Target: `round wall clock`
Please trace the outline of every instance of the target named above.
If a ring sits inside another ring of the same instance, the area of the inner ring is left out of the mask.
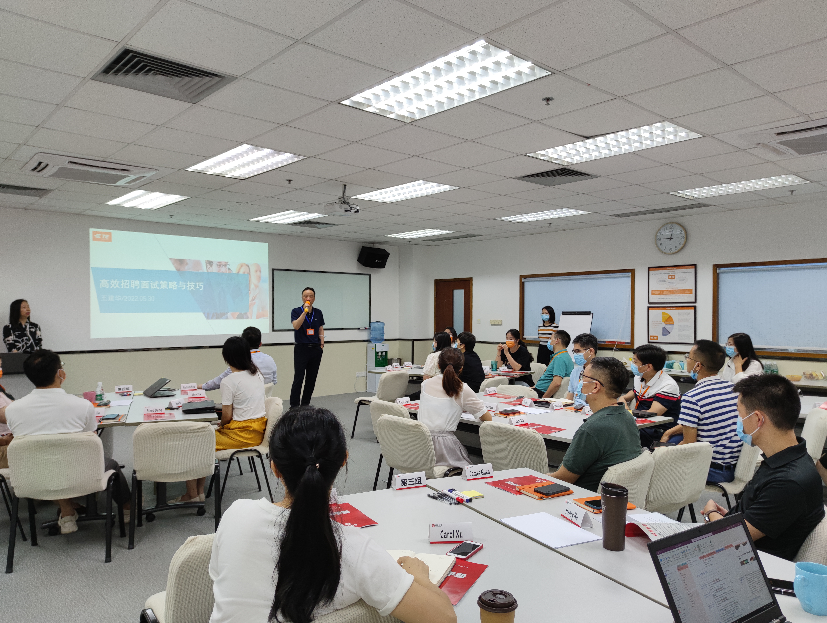
[[[679,224],[675,223],[666,223],[658,231],[656,235],[656,244],[658,249],[665,254],[674,254],[678,252],[685,246],[687,239],[687,233],[685,228]]]

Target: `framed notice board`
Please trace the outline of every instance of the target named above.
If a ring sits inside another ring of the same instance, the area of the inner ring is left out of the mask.
[[[692,306],[649,306],[647,315],[648,341],[654,344],[694,344],[696,337],[696,308]]]
[[[665,304],[696,303],[697,277],[697,266],[693,265],[650,267],[648,271],[648,304]]]

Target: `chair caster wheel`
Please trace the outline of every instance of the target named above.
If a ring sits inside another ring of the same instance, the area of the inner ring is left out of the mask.
[[[198,507],[196,512],[197,516],[202,516],[206,514],[206,508],[202,507]]]
[[[59,534],[60,534],[60,530],[58,526],[52,526],[47,529],[48,536],[55,536]]]
[[[145,518],[147,522],[152,522],[155,520],[155,516],[154,513],[146,513]]]

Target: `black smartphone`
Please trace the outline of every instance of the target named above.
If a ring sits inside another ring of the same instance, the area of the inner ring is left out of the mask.
[[[535,488],[533,492],[546,496],[554,496],[563,494],[571,491],[571,489],[565,486],[558,484],[551,484],[544,486]]]
[[[640,410],[636,409],[632,411],[634,417],[638,418],[642,418],[649,419],[647,418],[657,417],[657,413],[645,410]]]
[[[110,413],[112,414],[107,414],[102,417],[102,421],[106,421],[116,419],[122,414],[116,413]]]
[[[794,583],[791,581],[768,578],[769,580],[771,589],[774,593],[787,596],[795,597],[796,595],[794,591]]]
[[[585,505],[596,510],[602,510],[602,501],[600,500],[585,500]]]

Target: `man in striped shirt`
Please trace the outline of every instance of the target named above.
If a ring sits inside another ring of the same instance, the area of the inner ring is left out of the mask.
[[[711,483],[730,482],[734,479],[735,467],[744,443],[735,433],[738,418],[737,395],[733,391],[733,384],[717,376],[726,359],[725,350],[718,344],[709,340],[697,340],[686,357],[687,368],[697,380],[696,386],[683,395],[678,425],[664,433],[661,441],[682,444],[707,441],[714,448],[707,481]]]

